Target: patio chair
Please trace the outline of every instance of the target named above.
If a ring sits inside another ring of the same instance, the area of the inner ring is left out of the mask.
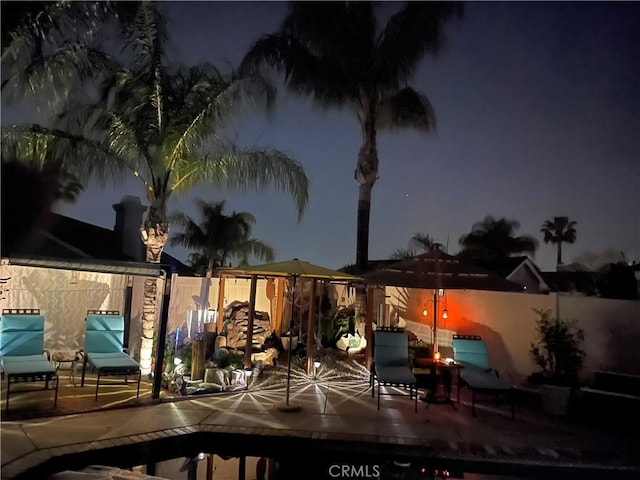
[[[385,328],[379,327],[374,333],[374,361],[371,368],[370,381],[370,386],[372,390],[372,397],[375,396],[375,381],[378,385],[378,411],[380,407],[380,395],[402,395],[402,393],[381,392],[381,386],[399,387],[409,389],[410,398],[414,399],[416,413],[417,411],[417,381],[409,364],[408,345],[408,335],[401,329]]]
[[[480,336],[472,335],[453,335],[453,348],[455,361],[461,363],[464,368],[459,372],[458,391],[458,403],[460,399],[460,385],[468,387],[472,394],[472,415],[476,416],[475,407],[476,393],[489,394],[499,396],[508,395],[511,405],[511,416],[514,417],[514,397],[515,389],[510,383],[500,378],[499,373],[489,365],[486,345]]]
[[[124,384],[128,384],[128,377],[137,375],[137,397],[139,397],[141,374],[140,365],[131,358],[123,347],[124,331],[124,317],[116,311],[100,311],[90,310],[87,315],[86,320],[85,340],[84,349],[80,351],[83,361],[83,365],[81,381],[81,386],[84,386],[87,365],[91,364],[93,370],[97,372],[95,398],[97,402],[101,376],[124,376]]]
[[[9,412],[9,402],[12,383],[45,381],[45,390],[50,390],[52,382],[55,382],[54,401],[54,408],[57,404],[58,388],[58,381],[57,370],[51,362],[49,352],[44,349],[44,318],[37,309],[7,309],[2,311],[2,315],[0,319],[0,349],[2,372],[2,377],[7,376],[6,412]]]

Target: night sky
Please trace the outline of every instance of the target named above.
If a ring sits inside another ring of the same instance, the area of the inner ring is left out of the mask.
[[[555,246],[543,244],[539,230],[543,221],[563,214],[578,222],[576,244],[563,247],[565,264],[584,252],[623,251],[631,261],[640,258],[640,3],[482,3],[467,3],[464,17],[448,25],[446,50],[436,58],[427,57],[420,65],[411,84],[430,98],[437,115],[437,133],[425,135],[410,131],[379,134],[380,177],[373,190],[370,239],[370,259],[387,258],[395,249],[404,248],[413,233],[423,230],[457,254],[459,237],[487,214],[520,220],[520,234],[534,234],[541,242],[534,261],[543,269],[555,268]],[[361,136],[355,119],[349,112],[319,111],[306,99],[299,99],[281,90],[281,100],[272,118],[255,113],[236,122],[227,132],[243,144],[270,145],[289,153],[303,164],[312,184],[310,203],[303,219],[297,223],[294,202],[282,193],[237,194],[200,187],[188,197],[174,198],[169,209],[195,214],[191,199],[226,200],[228,210],[249,211],[257,217],[255,236],[273,245],[280,260],[296,257],[333,268],[355,262],[357,184],[352,177]],[[276,31],[286,11],[285,3],[178,3],[164,3],[169,22],[171,59],[190,64],[207,61],[220,66],[237,65],[248,48],[261,34]],[[140,184],[132,177],[128,183],[106,189],[89,188],[75,206],[59,205],[58,212],[112,229],[115,215],[111,205],[127,194],[144,195]],[[28,119],[24,109],[8,108],[3,100],[3,125]],[[186,260],[186,250],[169,248],[168,252]]]

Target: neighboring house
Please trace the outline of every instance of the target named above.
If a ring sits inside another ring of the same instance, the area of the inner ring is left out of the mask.
[[[562,270],[558,271],[541,272],[543,277],[549,286],[550,291],[568,293],[573,295],[590,296],[598,296],[597,273],[588,271],[579,271]]]
[[[637,264],[628,265],[623,263],[611,263],[597,272],[587,271],[562,270],[555,272],[542,272],[543,277],[550,287],[551,291],[558,291],[574,295],[589,296],[595,296],[603,298],[633,300],[640,299],[640,272]]]
[[[120,203],[113,205],[115,212],[115,224],[113,230],[54,213],[48,216],[46,228],[39,232],[30,246],[11,252],[4,252],[0,267],[0,308],[39,308],[46,317],[45,341],[48,349],[73,351],[83,346],[85,316],[89,309],[118,310],[124,315],[126,328],[125,342],[135,358],[139,355],[142,310],[145,278],[156,277],[161,281],[164,276],[160,268],[170,275],[166,281],[158,285],[166,294],[169,290],[171,274],[175,273],[181,276],[194,276],[193,271],[171,255],[163,253],[160,264],[147,263],[139,231],[146,208],[137,197],[126,196]],[[168,299],[165,295],[164,301],[165,309]],[[158,311],[163,303],[158,301]]]
[[[94,259],[99,260],[145,262],[145,251],[140,236],[139,230],[143,220],[143,214],[147,207],[142,205],[139,198],[134,196],[125,196],[120,203],[112,205],[116,213],[114,230],[94,225],[52,212],[49,228],[45,231],[40,232],[34,248],[16,254],[46,258],[84,260]],[[163,251],[160,264],[169,268],[170,273],[176,273],[182,276],[192,276],[195,274],[187,265]]]
[[[508,280],[521,285],[526,293],[539,294],[548,293],[551,289],[549,285],[545,280],[541,271],[533,261],[528,256],[519,256],[515,257],[508,257],[495,260],[477,265],[495,273]]]

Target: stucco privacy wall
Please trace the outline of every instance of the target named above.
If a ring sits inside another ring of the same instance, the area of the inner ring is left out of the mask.
[[[450,354],[453,333],[482,335],[488,347],[489,361],[493,367],[512,376],[514,381],[521,381],[537,369],[530,357],[530,345],[535,339],[536,309],[556,311],[556,294],[544,295],[464,290],[449,290],[439,297],[438,342],[444,354]],[[585,334],[584,348],[586,355],[583,375],[588,378],[595,369],[606,368],[626,372],[640,363],[640,302],[559,295],[560,318],[577,319]],[[407,322],[406,328],[430,343],[433,314],[433,291],[392,287],[386,287],[387,303],[392,305],[391,309]],[[448,311],[448,319],[442,319],[442,311],[446,307]],[[424,308],[429,312],[426,318],[421,314]]]
[[[169,309],[168,325],[167,332],[170,333],[185,323],[187,319],[187,311],[202,308],[217,310],[220,278],[186,277],[173,276],[172,281],[172,288]],[[227,278],[225,282],[223,306],[226,306],[234,301],[248,302],[250,294],[250,279],[232,278]],[[275,315],[275,299],[271,302],[267,296],[267,280],[258,279],[256,294],[256,310],[269,312],[270,318],[273,319]],[[208,308],[201,299],[206,295],[208,299]],[[207,295],[206,282],[210,282]]]
[[[127,276],[121,275],[10,265],[1,265],[0,270],[0,277],[8,280],[1,285],[3,291],[0,301],[0,308],[39,308],[45,319],[45,347],[51,351],[67,349],[77,350],[83,347],[86,315],[88,309],[106,309],[123,311]]]

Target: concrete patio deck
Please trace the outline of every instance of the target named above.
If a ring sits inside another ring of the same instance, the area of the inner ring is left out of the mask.
[[[408,459],[455,471],[528,476],[598,478],[609,476],[636,478],[640,475],[640,439],[628,435],[616,434],[562,420],[548,418],[530,408],[518,407],[515,420],[510,418],[508,405],[480,406],[474,419],[466,395],[455,411],[450,405],[420,405],[416,414],[408,397],[382,397],[380,411],[365,382],[359,381],[319,381],[293,386],[291,402],[301,404],[302,410],[296,413],[281,412],[274,407],[284,400],[284,389],[263,390],[163,401],[155,404],[28,420],[3,421],[1,427],[2,479],[45,478],[55,472],[97,464],[131,467],[179,457],[193,457],[199,452],[238,455],[277,457],[284,451],[293,458],[307,459],[312,451],[315,458],[376,462],[398,459]],[[298,478],[331,478],[322,467],[311,476],[305,474]]]

